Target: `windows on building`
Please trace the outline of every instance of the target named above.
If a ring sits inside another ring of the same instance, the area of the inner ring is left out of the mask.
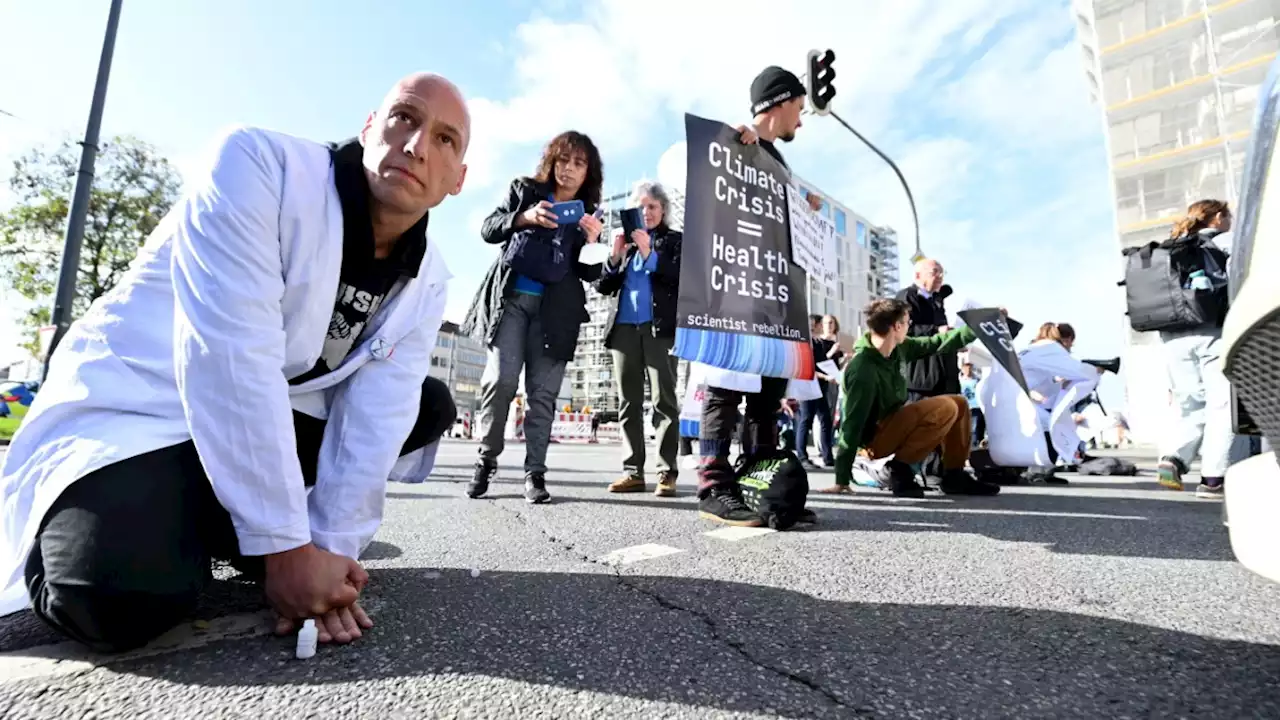
[[[839,208],[835,210],[834,222],[836,231],[839,235],[844,236],[847,234],[847,216],[845,212]]]

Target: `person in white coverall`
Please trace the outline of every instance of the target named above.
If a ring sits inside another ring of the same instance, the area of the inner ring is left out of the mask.
[[[357,602],[368,577],[357,560],[381,523],[386,481],[398,458],[436,440],[454,420],[453,402],[426,379],[445,304],[448,270],[426,231],[428,210],[462,189],[471,118],[459,90],[440,76],[416,73],[398,82],[355,139],[330,146],[254,128],[236,128],[219,139],[207,170],[192,178],[184,195],[153,232],[120,284],[73,325],[52,356],[48,379],[9,450],[0,479],[4,526],[0,539],[5,613],[30,605],[54,629],[99,651],[121,651],[143,645],[186,618],[211,576],[211,558],[227,559],[262,584],[284,634],[305,618],[316,618],[321,641],[349,642],[372,624]]]
[[[1019,361],[1032,400],[1036,403],[1042,429],[1048,435],[1051,457],[1056,457],[1057,463],[1070,466],[1078,464],[1080,439],[1072,409],[1082,400],[1089,396],[1097,386],[1102,369],[1076,359],[1069,354],[1075,339],[1074,329],[1068,324],[1044,323],[1030,346],[1019,354]]]

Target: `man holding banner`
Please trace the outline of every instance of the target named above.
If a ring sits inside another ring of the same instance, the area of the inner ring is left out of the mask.
[[[686,115],[688,155],[684,253],[677,310],[677,336],[673,354],[692,361],[706,384],[700,423],[699,506],[701,517],[736,526],[760,526],[760,516],[746,506],[729,456],[740,403],[746,401],[742,457],[778,448],[777,414],[790,378],[811,379],[814,371],[806,304],[806,274],[792,262],[787,200],[791,172],[774,142],[794,140],[806,92],[798,77],[780,67],[768,67],[751,84],[753,127],[734,129],[716,122]]]

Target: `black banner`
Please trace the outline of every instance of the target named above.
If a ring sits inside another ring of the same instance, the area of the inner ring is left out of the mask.
[[[1029,392],[1013,343],[1013,335],[1010,331],[1009,322],[998,308],[976,308],[958,312],[957,315],[976,333],[979,340],[988,351],[994,360],[1000,364],[1014,379],[1024,391]]]
[[[792,262],[787,194],[791,173],[758,145],[741,145],[738,132],[725,124],[686,114],[688,154],[684,230],[677,326],[693,330],[720,332],[805,343],[809,341],[806,273]]]

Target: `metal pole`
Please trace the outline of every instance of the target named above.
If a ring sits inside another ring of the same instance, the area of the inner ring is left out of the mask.
[[[51,321],[55,328],[44,363],[43,376],[47,376],[49,360],[71,323],[78,276],[80,254],[94,173],[94,167],[98,148],[100,128],[121,8],[123,0],[112,0],[98,70],[85,136],[81,143],[82,153],[66,228],[64,246]]]
[[[920,229],[916,205],[912,194],[903,174],[894,162],[889,157],[843,119],[832,109],[828,114],[833,117],[849,131],[872,150],[892,168],[900,181],[906,193],[913,216],[915,231],[915,258],[922,257],[920,242]]]
[[[1232,167],[1232,147],[1225,116],[1220,67],[1215,48],[1213,28],[1210,18],[1210,10],[1207,0],[1201,0],[1203,20],[1205,34],[1207,68],[1212,78],[1215,101],[1215,116],[1218,126],[1219,135],[1223,140],[1222,145],[1225,171],[1224,176],[1227,199],[1233,207],[1237,204],[1235,181],[1235,174]],[[1187,204],[1195,201],[1201,198],[1189,198]]]

